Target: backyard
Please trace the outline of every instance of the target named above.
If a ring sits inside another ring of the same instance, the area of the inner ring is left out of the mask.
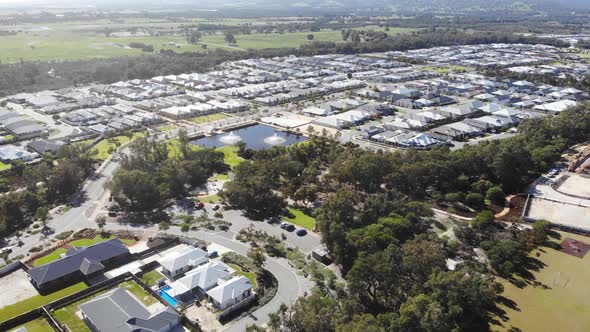
[[[241,267],[235,264],[233,264],[229,263],[228,265],[236,271],[236,275],[240,276],[244,276],[248,278],[253,287],[254,291],[257,287],[257,283],[256,274],[253,272],[247,272],[243,271]]]
[[[52,302],[56,300],[72,294],[87,288],[86,284],[82,282],[71,286],[50,294],[48,295],[39,295],[35,296],[23,301],[5,307],[0,310],[0,321],[4,321],[8,319],[19,315]]]
[[[505,288],[503,296],[514,302],[510,305],[502,305],[501,308],[505,310],[508,320],[503,322],[502,326],[495,326],[495,330],[502,331],[514,326],[524,331],[590,331],[590,288],[586,286],[590,277],[590,254],[581,259],[564,253],[549,247],[542,247],[532,253],[531,258],[539,260],[543,267],[538,271],[532,271],[532,280],[528,281],[526,286],[520,288],[506,280],[500,280]],[[569,237],[590,244],[590,238],[565,232],[560,232],[562,239]]]
[[[151,287],[155,285],[156,285],[157,281],[163,278],[165,278],[162,274],[155,270],[153,270],[144,274],[141,278],[141,280],[149,286]]]
[[[56,310],[53,314],[57,321],[67,326],[70,331],[83,332],[92,332],[80,317],[76,313],[79,311],[78,306],[109,291],[110,290],[105,290],[90,296]],[[148,306],[157,302],[157,300],[147,293],[138,285],[132,281],[128,281],[120,284],[118,286],[126,289],[145,305]]]
[[[27,332],[46,332],[53,331],[53,329],[49,324],[44,318],[39,318],[32,321],[28,322],[17,328],[9,331],[15,331],[20,328],[25,327]]]

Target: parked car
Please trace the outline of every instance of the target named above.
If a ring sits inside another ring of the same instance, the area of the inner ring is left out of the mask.
[[[195,208],[198,210],[200,210],[204,208],[204,203],[203,203],[199,201],[195,201]]]
[[[307,233],[308,232],[304,229],[300,229],[296,231],[296,234],[299,236],[305,236]]]
[[[0,250],[0,254],[11,253],[13,251],[12,247],[8,246],[9,247],[5,247],[1,249]]]
[[[220,206],[216,204],[217,205],[214,205],[212,209],[214,210],[212,211],[216,211],[220,209]]]
[[[281,222],[280,228],[281,228],[288,231],[293,231],[295,230],[295,226],[291,224],[284,222],[282,224]]]

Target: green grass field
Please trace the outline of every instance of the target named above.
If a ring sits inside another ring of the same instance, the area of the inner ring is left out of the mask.
[[[239,164],[244,161],[244,159],[238,156],[237,153],[237,147],[230,145],[222,147],[216,149],[224,153],[224,162],[230,166],[232,168],[236,167]]]
[[[141,278],[141,280],[149,286],[151,287],[155,285],[157,281],[164,277],[162,274],[155,270],[145,273]]]
[[[27,332],[53,332],[54,330],[44,318],[40,318],[26,323],[16,328],[9,331],[14,331],[22,327],[26,328]]]
[[[501,326],[495,326],[495,330],[503,331],[513,326],[517,327],[524,331],[590,331],[590,288],[587,283],[590,278],[590,253],[581,259],[547,247],[543,247],[534,251],[531,256],[542,262],[544,266],[541,270],[532,272],[537,284],[530,284],[520,288],[505,280],[500,280],[505,288],[503,296],[515,302],[516,308],[501,307],[506,311],[509,320]],[[573,234],[561,232],[563,238],[570,237],[590,244],[590,238]],[[540,256],[536,257],[537,252]]]
[[[158,302],[159,301],[150,294],[143,290],[138,284],[133,281],[130,281],[119,284],[119,287],[121,287],[125,289],[135,296],[141,302],[146,306],[149,306]]]
[[[305,228],[309,230],[313,230],[315,226],[315,220],[312,216],[307,215],[302,211],[298,209],[292,208],[287,209],[289,210],[290,214],[291,214],[295,216],[292,218],[286,217],[285,219],[294,224]]]
[[[114,138],[105,139],[101,141],[92,148],[98,152],[94,159],[101,160],[106,160],[111,154],[111,150],[115,149],[119,146],[124,144],[132,140],[134,140],[142,136],[144,133],[136,133],[130,138],[124,135],[113,137]]]
[[[214,113],[214,114],[198,116],[193,118],[189,119],[190,121],[195,123],[198,124],[206,123],[223,119],[230,117],[230,116],[220,113]]]
[[[11,165],[10,164],[6,164],[2,162],[0,162],[0,171],[2,171],[7,170],[11,168]]]
[[[241,267],[235,264],[226,264],[229,266],[235,270],[236,270],[236,275],[240,276],[244,276],[248,278],[253,287],[254,290],[256,290],[257,286],[256,274],[253,272],[246,272],[241,269]]]
[[[47,255],[44,256],[37,259],[32,262],[33,267],[35,267],[43,265],[52,262],[61,258],[61,254],[65,253],[68,250],[64,248],[57,248],[57,249]]]
[[[177,52],[205,52],[201,44],[206,44],[209,49],[221,48],[231,50],[259,49],[264,48],[281,48],[286,47],[295,48],[310,41],[306,38],[309,32],[298,32],[279,34],[262,34],[236,35],[237,45],[226,45],[223,34],[204,35],[199,45],[188,44],[183,36],[107,36],[91,31],[102,25],[113,30],[128,27],[128,25],[121,26],[110,24],[106,21],[93,24],[71,24],[39,26],[37,31],[23,31],[14,36],[0,36],[1,49],[0,58],[1,63],[13,63],[21,60],[30,61],[76,60],[80,59],[105,58],[120,56],[138,56],[146,53],[139,49],[133,49],[128,46],[131,42],[142,43],[153,46],[156,52],[163,50],[173,50]],[[324,30],[312,33],[315,41],[342,42],[340,30]],[[408,32],[414,30],[406,28],[390,28],[389,34]],[[373,29],[381,32],[385,29],[372,26],[359,29]],[[150,26],[157,23],[146,21],[145,25]]]
[[[204,203],[215,204],[213,203],[217,203],[221,200],[220,199],[219,195],[216,194],[212,195],[199,197],[199,200]]]
[[[0,321],[4,321],[8,319],[19,315],[52,302],[56,300],[72,294],[87,288],[87,285],[82,282],[77,284],[76,284],[48,295],[39,295],[35,296],[23,301],[10,305],[0,309]]]

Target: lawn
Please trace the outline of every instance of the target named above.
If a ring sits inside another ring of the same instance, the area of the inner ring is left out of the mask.
[[[230,166],[232,168],[236,167],[240,163],[245,160],[244,159],[238,156],[237,153],[237,147],[232,145],[228,145],[223,147],[217,148],[217,150],[224,153],[224,162]]]
[[[236,275],[240,276],[244,276],[247,277],[252,285],[254,290],[257,288],[257,284],[256,275],[254,272],[244,272],[241,268],[241,267],[235,264],[226,264],[228,265],[236,271]]]
[[[102,140],[97,144],[93,148],[93,150],[97,150],[98,152],[94,159],[100,160],[104,160],[108,158],[112,153],[111,151],[116,149],[120,146],[143,135],[143,133],[135,133],[130,139],[128,136],[122,135],[107,139]]]
[[[101,242],[115,238],[114,234],[108,237],[103,237],[100,235],[98,235],[93,238],[88,238],[76,240],[69,243],[70,246],[75,246],[80,247],[92,245]],[[121,239],[121,241],[125,243],[128,246],[135,244],[137,242],[133,239]]]
[[[148,293],[149,292],[144,291],[142,287],[133,281],[129,281],[119,284],[120,287],[126,289],[132,294],[146,306],[149,306],[158,302],[158,300]]]
[[[220,201],[220,199],[219,195],[215,194],[213,195],[199,197],[199,200],[204,203],[214,204]]]
[[[153,270],[144,274],[141,278],[141,280],[149,286],[151,287],[157,284],[156,283],[156,282],[164,277],[162,274],[155,270]]]
[[[148,44],[154,47],[155,52],[162,50],[173,50],[177,52],[206,52],[201,45],[206,44],[209,49],[221,48],[231,50],[237,50],[269,48],[295,48],[310,42],[306,37],[311,32],[298,32],[278,34],[263,34],[235,35],[238,45],[226,45],[223,34],[205,35],[199,44],[188,44],[183,36],[123,36],[96,34],[92,30],[102,25],[111,29],[125,29],[131,25],[125,24],[113,24],[105,20],[97,23],[93,26],[81,21],[78,25],[66,24],[57,24],[45,26],[38,26],[38,31],[23,31],[13,36],[0,36],[0,44],[3,52],[0,52],[0,62],[5,63],[14,63],[22,60],[27,61],[77,60],[81,59],[104,58],[123,56],[138,56],[146,53],[139,49],[132,48],[128,46],[131,42]],[[312,33],[315,41],[336,42],[343,42],[340,30],[324,30]],[[388,34],[392,35],[398,33],[413,31],[415,29],[403,28],[391,28]],[[177,26],[179,23],[161,22],[140,22],[149,25],[158,24],[162,27],[167,26]],[[372,29],[383,32],[384,28],[370,26],[358,29]]]
[[[217,174],[212,177],[209,179],[222,181],[229,180],[229,174]]]
[[[61,254],[65,253],[68,250],[64,248],[57,248],[57,249],[48,254],[37,259],[32,262],[32,267],[36,267],[52,262],[61,258]]]
[[[300,226],[305,228],[309,230],[313,230],[315,226],[315,219],[312,217],[306,214],[302,211],[298,209],[292,208],[288,208],[290,214],[294,215],[294,217],[292,218],[286,217],[285,219],[292,223]]]
[[[70,331],[83,332],[92,332],[85,323],[76,313],[79,310],[78,307],[80,305],[107,292],[109,290],[104,290],[99,292],[63,307],[56,310],[53,313],[54,318],[61,324],[67,326]]]
[[[501,331],[506,330],[512,326],[518,327],[523,331],[590,331],[590,288],[587,283],[590,278],[590,253],[582,259],[568,255],[548,247],[543,247],[533,252],[531,256],[543,263],[544,267],[539,271],[531,271],[538,284],[531,283],[520,289],[506,280],[500,280],[505,288],[503,295],[516,303],[514,308],[502,306],[508,316],[509,320],[499,327],[495,325],[494,329]],[[590,238],[560,231],[562,238],[570,237],[590,244]],[[536,257],[537,252],[540,256]]]
[[[170,124],[168,125],[166,125],[158,127],[157,129],[161,131],[161,132],[165,132],[178,128],[176,125]]]
[[[4,163],[0,161],[0,171],[2,171],[7,170],[11,168],[11,165],[9,164]]]
[[[27,332],[50,332],[54,331],[52,327],[49,324],[44,318],[39,318],[32,321],[26,323],[10,331],[14,331],[22,327],[26,328]]]
[[[190,119],[190,121],[197,124],[201,124],[224,119],[231,117],[230,116],[220,113],[213,113],[215,114],[204,115],[195,117]]]
[[[35,296],[23,301],[10,305],[0,309],[0,321],[4,321],[8,319],[19,315],[52,302],[59,299],[77,292],[87,288],[86,284],[82,282],[78,283],[69,287],[47,295],[39,295]]]

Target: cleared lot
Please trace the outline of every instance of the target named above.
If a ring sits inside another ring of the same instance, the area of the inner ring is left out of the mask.
[[[558,224],[570,227],[575,227],[590,230],[590,208],[571,204],[560,203],[539,198],[532,198],[530,202],[530,208],[527,216],[535,220],[544,219],[556,224]]]
[[[12,273],[0,279],[0,300],[0,308],[28,299],[39,294],[32,284],[31,284],[25,271],[20,268]]]

